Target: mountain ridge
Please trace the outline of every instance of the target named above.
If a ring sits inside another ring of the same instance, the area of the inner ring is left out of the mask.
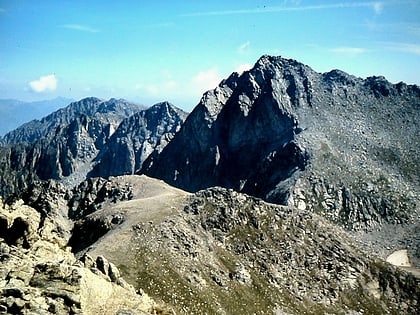
[[[141,173],[162,179],[170,184],[188,191],[195,191],[213,186],[232,188],[273,202],[311,208],[330,216],[334,221],[343,223],[355,228],[372,227],[383,220],[408,222],[418,209],[419,183],[420,170],[416,161],[420,145],[418,137],[412,136],[419,133],[419,110],[420,89],[417,85],[391,84],[382,77],[358,78],[337,70],[321,74],[294,60],[278,57],[262,56],[253,68],[240,75],[234,73],[213,90],[207,92],[187,119],[180,131],[160,154],[151,155],[145,163]],[[323,204],[323,195],[329,196],[327,185],[334,187],[334,196],[325,197],[333,202],[333,206]],[[364,184],[372,188],[375,197],[364,193]],[[388,213],[395,206],[401,213]],[[402,198],[399,190],[410,192]],[[380,190],[387,191],[381,195]]]
[[[2,140],[4,144],[9,144],[25,142],[32,143],[47,135],[50,132],[61,124],[67,124],[78,116],[84,114],[88,116],[95,116],[106,121],[116,128],[120,119],[125,116],[133,114],[139,110],[144,109],[144,107],[140,105],[134,104],[122,99],[118,100],[113,98],[107,101],[94,97],[88,97],[79,101],[73,102],[64,108],[55,111],[39,120],[33,120],[4,135]],[[121,116],[116,115],[112,115],[112,111],[117,112],[118,109],[121,113]],[[107,112],[110,117],[106,117]]]
[[[402,83],[392,84],[382,77],[357,78],[337,69],[321,74],[294,60],[265,55],[248,71],[233,74],[205,94],[189,116],[166,101],[131,115],[115,100],[103,102],[93,98],[85,100],[85,112],[74,117],[71,109],[38,133],[29,130],[27,134],[41,137],[33,143],[12,144],[0,148],[0,193],[7,198],[4,205],[0,198],[0,260],[7,263],[7,269],[0,268],[0,312],[15,312],[42,308],[46,314],[65,310],[98,312],[86,294],[102,287],[92,273],[100,276],[103,287],[120,293],[116,304],[103,306],[129,314],[134,304],[123,310],[127,296],[139,302],[139,312],[193,314],[417,314],[419,306],[420,218],[419,155],[420,87]],[[30,273],[9,273],[19,262],[13,255],[21,257]],[[384,260],[402,252],[404,266],[397,258],[393,266]],[[45,261],[49,249],[65,259]],[[81,286],[77,280],[87,276],[91,281],[92,287]],[[155,177],[129,175],[138,171]],[[50,288],[68,288],[55,294]]]
[[[170,137],[171,132],[176,132],[176,127],[171,129],[172,125],[179,126],[187,114],[171,105],[174,117],[170,116],[165,121],[165,114],[169,115],[169,111],[153,112],[154,108],[146,109],[138,105],[129,103],[124,100],[111,99],[107,101],[93,97],[83,99],[51,114],[38,121],[33,121],[22,126],[4,137],[5,145],[0,148],[0,166],[2,170],[0,174],[1,194],[5,197],[14,193],[18,194],[36,180],[45,180],[52,179],[59,180],[71,187],[83,181],[89,174],[96,163],[95,159],[103,150],[107,150],[107,143],[124,119],[141,112],[148,113],[151,125],[141,126],[145,132],[149,132],[148,128],[162,129],[162,133],[155,133],[154,145],[143,156],[149,154],[151,150],[157,149],[158,144],[162,147]],[[140,152],[133,152],[132,156],[127,157],[128,164],[135,160],[139,161]],[[154,120],[153,115],[163,115]],[[118,167],[115,159],[110,161]],[[162,123],[167,127],[157,125],[152,125]],[[101,163],[104,170],[106,163]],[[147,122],[143,119],[139,124]],[[184,114],[176,116],[178,112]]]

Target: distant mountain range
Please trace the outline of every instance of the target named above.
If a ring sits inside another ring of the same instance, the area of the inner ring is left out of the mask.
[[[115,175],[116,171],[125,174],[131,174],[140,169],[142,163],[148,155],[155,150],[160,151],[181,125],[186,116],[184,112],[168,103],[157,104],[147,109],[143,106],[131,103],[121,99],[103,100],[91,97],[70,104],[66,107],[56,111],[40,120],[33,120],[6,134],[2,139],[3,145],[0,149],[0,168],[4,171],[0,173],[1,192],[3,196],[21,191],[37,180],[45,180],[52,179],[59,180],[70,186],[76,185],[93,174],[103,176]],[[127,130],[127,123],[123,120],[130,117],[129,122],[138,128],[129,127],[132,131]]]
[[[0,99],[0,137],[25,123],[35,119],[39,119],[62,107],[66,106],[74,100],[67,98],[59,97],[54,99],[34,102],[26,102],[13,99]]]

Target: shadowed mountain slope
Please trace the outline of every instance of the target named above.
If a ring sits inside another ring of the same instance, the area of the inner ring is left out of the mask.
[[[213,186],[221,186],[250,194],[275,203],[288,204],[322,213],[333,221],[355,229],[362,228],[373,228],[376,224],[410,222],[417,219],[420,169],[418,162],[419,150],[420,88],[402,83],[391,84],[382,77],[358,78],[337,70],[321,74],[296,61],[279,57],[263,56],[252,69],[240,75],[234,73],[215,89],[207,92],[187,119],[180,131],[160,154],[155,153],[144,163],[142,173],[162,179],[174,186],[193,191]]]
[[[90,177],[105,177],[129,174],[133,174],[141,169],[143,162],[153,151],[160,152],[178,130],[179,130],[188,114],[167,102],[161,102],[143,111],[141,111],[123,120],[119,126],[98,155],[95,160],[96,164],[93,169],[89,174]]]

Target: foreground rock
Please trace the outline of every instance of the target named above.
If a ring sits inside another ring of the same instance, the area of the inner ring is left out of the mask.
[[[99,257],[95,260],[88,256],[84,256],[82,260],[76,259],[69,249],[59,245],[63,242],[52,239],[37,231],[44,227],[40,214],[32,208],[21,203],[16,203],[11,206],[4,205],[0,199],[0,313],[15,314],[153,314],[157,312],[166,313],[154,301],[141,291],[137,292],[121,278],[118,269],[103,257]]]

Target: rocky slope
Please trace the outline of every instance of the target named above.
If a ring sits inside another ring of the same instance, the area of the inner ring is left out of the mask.
[[[133,173],[152,150],[160,151],[183,122],[186,114],[172,105],[165,103],[156,105],[146,110],[140,110],[139,106],[128,103],[122,100],[114,100],[104,101],[94,98],[89,98],[71,104],[67,107],[52,114],[39,121],[35,121],[20,128],[4,137],[8,144],[0,148],[0,194],[5,197],[25,189],[34,181],[51,179],[60,180],[70,187],[78,184],[86,178],[93,175],[106,177],[115,173]],[[119,123],[127,118],[120,127]]]
[[[167,102],[163,102],[155,105],[146,110],[137,113],[123,120],[115,132],[110,138],[96,159],[96,164],[89,176],[96,177],[100,176],[105,177],[128,174],[133,174],[141,169],[143,162],[153,151],[160,152],[172,138],[175,133],[179,130],[187,115],[186,113]],[[118,159],[118,163],[114,162]]]
[[[162,314],[416,314],[420,301],[420,273],[418,268],[399,268],[389,264],[374,252],[369,244],[361,244],[359,240],[317,214],[297,208],[266,203],[260,199],[222,188],[212,188],[200,191],[193,195],[172,187],[161,181],[143,176],[130,175],[117,177],[88,179],[72,190],[54,181],[36,183],[22,195],[25,205],[20,200],[0,207],[0,288],[0,309],[8,312],[57,313],[116,314],[143,314],[141,311]],[[403,250],[408,256],[405,265],[412,262],[412,252]],[[71,254],[67,245],[71,245],[77,259]]]
[[[104,256],[118,267],[129,284],[142,289],[157,301],[172,308],[177,314],[414,314],[418,311],[420,292],[420,278],[414,274],[390,265],[354,240],[351,236],[325,219],[309,211],[266,203],[259,199],[221,188],[210,188],[191,195],[156,180],[141,176],[125,176],[110,179],[107,186],[119,187],[119,197],[110,202],[100,202],[98,208],[76,220],[73,235],[80,256],[87,252],[93,257]],[[96,189],[87,185],[91,202],[102,188]],[[78,201],[87,200],[82,195],[78,197]]]
[[[174,186],[191,191],[214,186],[221,186],[250,194],[275,203],[292,205],[322,214],[334,222],[339,223],[351,229],[372,229],[385,223],[397,224],[414,222],[418,224],[419,177],[420,171],[417,161],[419,153],[420,88],[402,83],[392,84],[381,77],[357,78],[338,70],[321,74],[298,62],[280,57],[263,56],[251,70],[239,75],[235,73],[225,80],[215,89],[206,93],[176,136],[160,154],[152,154],[143,165],[142,173],[162,179]]]
[[[122,279],[118,269],[103,257],[92,258],[86,255],[79,260],[65,247],[66,239],[59,237],[56,230],[57,226],[55,221],[44,217],[34,209],[19,202],[10,206],[4,205],[0,198],[0,313],[5,314],[142,314],[169,314],[142,291],[137,291]],[[50,192],[50,196],[55,195]]]

